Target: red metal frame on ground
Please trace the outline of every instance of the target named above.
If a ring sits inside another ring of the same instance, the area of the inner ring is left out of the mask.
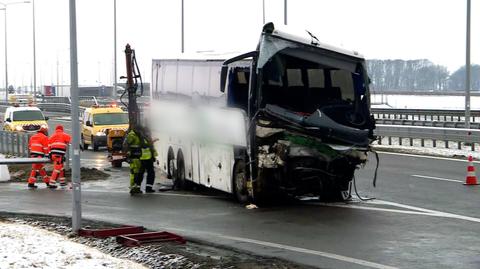
[[[185,244],[186,240],[182,237],[178,235],[171,233],[163,231],[164,232],[153,232],[141,233],[122,235],[116,237],[116,241],[121,244],[125,246],[140,246],[141,244],[148,243],[174,242],[177,242],[181,244]]]
[[[100,229],[80,229],[79,231],[79,235],[81,236],[90,237],[103,238],[113,236],[117,236],[127,234],[132,234],[143,233],[145,229],[141,226],[125,226],[116,228]]]

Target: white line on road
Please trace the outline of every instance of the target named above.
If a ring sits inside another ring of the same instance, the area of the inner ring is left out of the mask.
[[[232,236],[220,235],[220,237],[227,239],[264,246],[296,252],[314,255],[346,262],[360,265],[372,268],[383,269],[396,269],[396,267],[385,265],[364,260],[358,259],[337,254],[319,251],[286,245],[275,243],[246,238],[236,237]]]
[[[410,210],[401,210],[388,208],[374,207],[335,203],[331,204],[324,203],[320,204],[323,206],[338,207],[355,209],[376,211],[380,211],[392,213],[408,214],[415,215],[420,215],[438,217],[454,219],[463,220],[478,223],[480,223],[480,218],[478,218],[462,215],[445,212],[416,207],[411,206],[398,203],[378,200],[366,203],[370,203],[380,205],[387,205],[399,207],[403,208],[412,209]],[[412,210],[416,210],[418,211],[410,211]]]
[[[419,155],[403,153],[387,152],[382,151],[378,151],[379,154],[392,155],[405,156],[410,157],[423,158],[432,159],[443,160],[459,162],[467,162],[467,160],[465,159],[459,159],[444,157],[440,157],[424,155]],[[475,163],[480,163],[480,161],[472,161]]]
[[[459,180],[451,179],[436,177],[420,175],[410,175],[413,177],[429,179],[436,180],[444,181],[453,182],[463,183],[463,181]]]

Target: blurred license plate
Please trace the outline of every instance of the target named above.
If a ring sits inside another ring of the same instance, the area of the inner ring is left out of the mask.
[[[112,156],[112,160],[119,160],[124,159],[124,157],[119,155],[115,156],[116,155]]]

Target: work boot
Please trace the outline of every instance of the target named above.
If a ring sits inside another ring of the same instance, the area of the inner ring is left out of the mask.
[[[65,182],[60,182],[59,186],[60,184],[60,187],[64,187],[67,186],[67,183]]]
[[[48,188],[52,189],[56,189],[57,187],[57,185],[51,184],[50,185],[49,183]]]
[[[156,191],[152,189],[154,188],[147,186],[145,192],[148,193],[153,193]]]
[[[142,193],[139,186],[135,185],[133,186],[132,186],[130,190],[130,194],[138,194]]]
[[[39,188],[33,183],[28,183],[28,188],[30,189],[34,189]]]

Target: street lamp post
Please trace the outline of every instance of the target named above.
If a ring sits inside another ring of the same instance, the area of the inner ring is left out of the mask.
[[[465,86],[466,84],[465,105],[465,126],[468,130],[470,127],[470,102],[471,74],[470,51],[470,38],[471,26],[470,28],[471,22],[471,0],[467,0],[467,11],[466,34],[466,81]]]
[[[184,0],[181,0],[181,53],[184,53]]]
[[[36,92],[37,88],[36,81],[36,44],[35,25],[35,0],[32,0],[32,19],[33,39],[33,94],[34,92],[33,100],[36,101]]]
[[[5,61],[5,102],[8,103],[8,62],[7,43],[8,45],[7,38],[7,9],[5,4],[4,3],[5,8],[3,9],[4,11],[4,39],[5,45],[4,43]]]
[[[114,1],[114,84],[113,91],[112,95],[115,97],[116,96],[117,86],[117,27],[116,25],[117,21],[116,14],[117,16],[116,7],[116,0],[112,0]]]
[[[265,0],[263,0],[262,3],[262,17],[263,25],[265,25]]]
[[[284,0],[284,25],[287,25],[287,0]]]
[[[81,227],[81,221],[82,217],[81,208],[81,190],[80,167],[80,151],[79,147],[80,141],[79,112],[78,72],[77,51],[76,13],[76,0],[69,0],[69,15],[70,37],[70,73],[71,85],[70,89],[71,99],[72,137],[72,141],[71,145],[73,154],[72,155],[72,186],[73,190],[72,201],[72,229],[76,234]]]
[[[7,43],[8,45],[7,38],[7,6],[16,4],[29,3],[31,2],[29,1],[23,1],[19,2],[14,2],[4,3],[0,2],[0,4],[4,7],[0,9],[4,11],[4,35],[5,35],[4,39],[5,45],[4,44],[5,60],[5,102],[8,102],[8,58]]]

